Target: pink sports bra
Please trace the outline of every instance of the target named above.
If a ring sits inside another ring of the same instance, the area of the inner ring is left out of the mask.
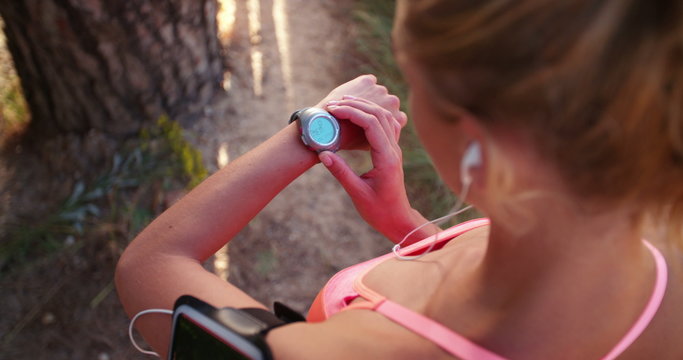
[[[505,358],[475,343],[435,321],[388,299],[369,288],[363,282],[363,276],[381,262],[394,257],[393,252],[344,269],[331,278],[315,299],[309,311],[308,321],[313,322],[323,321],[339,311],[354,309],[366,309],[378,312],[393,321],[428,339],[456,357],[464,359],[491,360],[501,360]],[[644,310],[631,328],[603,359],[615,359],[635,341],[648,325],[658,310],[665,292],[668,276],[666,262],[661,253],[647,241],[642,240],[655,259],[656,267],[656,277],[654,289]],[[419,254],[436,241],[435,249],[441,248],[449,241],[466,232],[489,224],[488,219],[478,219],[462,223],[405,248],[402,252],[407,255]],[[350,304],[357,297],[362,297],[366,302]]]

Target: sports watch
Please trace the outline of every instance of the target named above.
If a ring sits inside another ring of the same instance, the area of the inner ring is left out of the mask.
[[[302,140],[304,144],[312,150],[317,152],[328,151],[336,152],[340,146],[340,128],[338,120],[328,112],[322,109],[313,107],[308,107],[297,111],[292,114],[288,123],[298,121]]]

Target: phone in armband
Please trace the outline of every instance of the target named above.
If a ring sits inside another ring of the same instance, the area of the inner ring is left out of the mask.
[[[265,340],[265,336],[269,330],[293,322],[306,320],[299,314],[280,303],[275,302],[275,314],[264,309],[254,308],[239,309],[235,308],[217,308],[189,295],[182,295],[175,303],[173,315],[173,328],[168,358],[170,360],[226,359],[263,360],[272,359],[272,354]]]

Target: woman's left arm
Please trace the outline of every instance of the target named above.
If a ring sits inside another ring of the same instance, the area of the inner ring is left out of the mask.
[[[171,309],[175,300],[182,294],[192,294],[215,306],[252,307],[264,307],[237,288],[206,271],[201,264],[229,241],[286,186],[318,161],[316,154],[304,147],[299,138],[297,124],[291,124],[257,147],[214,174],[153,221],[127,248],[119,261],[116,273],[116,282],[118,294],[129,316],[148,308],[162,308]],[[135,323],[149,344],[161,354],[167,350],[171,326],[170,317],[163,315],[146,315]]]
[[[302,144],[296,124],[290,124],[262,144],[232,162],[208,178],[157,218],[135,238],[122,255],[117,266],[115,280],[119,297],[127,313],[131,316],[145,309],[156,308],[171,309],[176,299],[182,294],[190,294],[218,307],[265,307],[241,290],[204,269],[202,263],[228,242],[286,186],[318,162],[318,156]],[[340,99],[342,95],[349,94],[369,99],[392,112],[399,128],[405,124],[405,115],[398,110],[399,100],[389,93],[369,74],[343,84],[332,91],[318,106],[323,106],[329,99]],[[151,314],[140,317],[135,326],[153,348],[162,355],[167,351],[171,328],[171,318],[166,315]],[[362,131],[345,124],[342,148],[362,147],[366,142]]]

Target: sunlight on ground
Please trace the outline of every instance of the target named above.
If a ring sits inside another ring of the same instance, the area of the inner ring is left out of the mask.
[[[218,0],[219,8],[217,15],[218,37],[224,49],[227,49],[231,42],[234,29],[236,9],[235,0]],[[232,73],[228,70],[226,70],[223,75],[222,86],[226,92],[231,89],[232,81]]]
[[[217,15],[218,34],[219,38],[224,46],[228,46],[231,40],[234,29],[236,8],[235,0],[218,0],[219,5],[219,9]]]
[[[286,9],[286,0],[273,0],[272,16],[275,27],[275,34],[280,58],[280,62],[287,104],[287,108],[293,107],[292,78],[291,61],[289,43],[290,43],[288,19]],[[248,34],[251,47],[250,57],[251,63],[254,95],[259,96],[263,95],[263,53],[260,48],[262,39],[261,12],[261,5],[260,0],[247,0],[246,4],[248,19]],[[235,0],[219,0],[219,10],[217,16],[219,38],[224,48],[227,48],[230,44],[234,29],[236,13],[236,5]],[[227,70],[223,77],[222,87],[227,91],[231,89],[232,74]]]
[[[272,13],[275,31],[275,38],[279,53],[283,84],[285,88],[286,105],[288,109],[293,108],[292,70],[291,65],[290,43],[289,20],[287,16],[287,0],[273,0]],[[250,52],[250,58],[253,83],[253,92],[255,96],[263,96],[263,78],[264,72],[263,65],[261,7],[261,0],[246,0],[248,27],[248,36],[251,47]],[[224,48],[228,48],[235,30],[236,10],[236,0],[218,0],[220,6],[217,16],[219,38]],[[228,258],[227,245],[216,253],[213,264],[215,273],[224,280],[228,278]],[[228,147],[227,143],[221,143],[216,155],[217,164],[220,169],[229,163]],[[231,71],[225,71],[223,78],[223,88],[228,92],[232,86],[232,75]]]
[[[215,253],[214,258],[213,267],[214,265],[214,273],[220,278],[225,281],[229,280],[228,279],[229,271],[229,262],[228,247],[228,243]]]
[[[228,148],[228,144],[224,142],[220,145],[217,155],[217,164],[219,168],[223,168],[224,166],[228,164],[229,160]]]
[[[262,53],[259,48],[261,41],[260,1],[258,0],[248,0],[247,5],[249,29],[249,38],[252,45],[251,52],[251,63],[253,79],[253,91],[255,96],[261,96],[263,92],[262,88],[263,80],[263,68]]]
[[[213,263],[214,273],[220,278],[227,281],[229,272],[229,261],[228,246],[227,244],[217,251],[214,256]],[[218,167],[222,168],[229,163],[228,145],[226,142],[222,142],[219,147],[216,159]]]
[[[223,48],[227,48],[230,44],[233,34],[235,22],[236,8],[235,0],[218,0],[219,8],[217,15],[218,35]],[[229,272],[229,263],[228,246],[227,244],[217,251],[214,257],[213,264],[215,274],[223,280],[227,281]],[[229,160],[228,149],[228,144],[224,142],[219,146],[216,159],[219,169],[228,164]],[[223,76],[222,86],[227,91],[231,90],[232,81],[232,74],[228,69]]]
[[[253,89],[254,95],[259,96],[263,95],[263,87],[262,89],[263,81],[263,69],[262,52],[253,48],[251,54],[251,61],[253,77]]]
[[[273,0],[273,18],[275,26],[277,44],[281,60],[281,69],[286,96],[287,108],[290,109],[294,106],[293,102],[292,83],[292,76],[289,43],[289,32],[287,15],[286,10],[286,0]]]
[[[228,70],[226,70],[223,75],[222,85],[223,89],[227,92],[227,91],[231,90],[232,86],[232,73]]]

